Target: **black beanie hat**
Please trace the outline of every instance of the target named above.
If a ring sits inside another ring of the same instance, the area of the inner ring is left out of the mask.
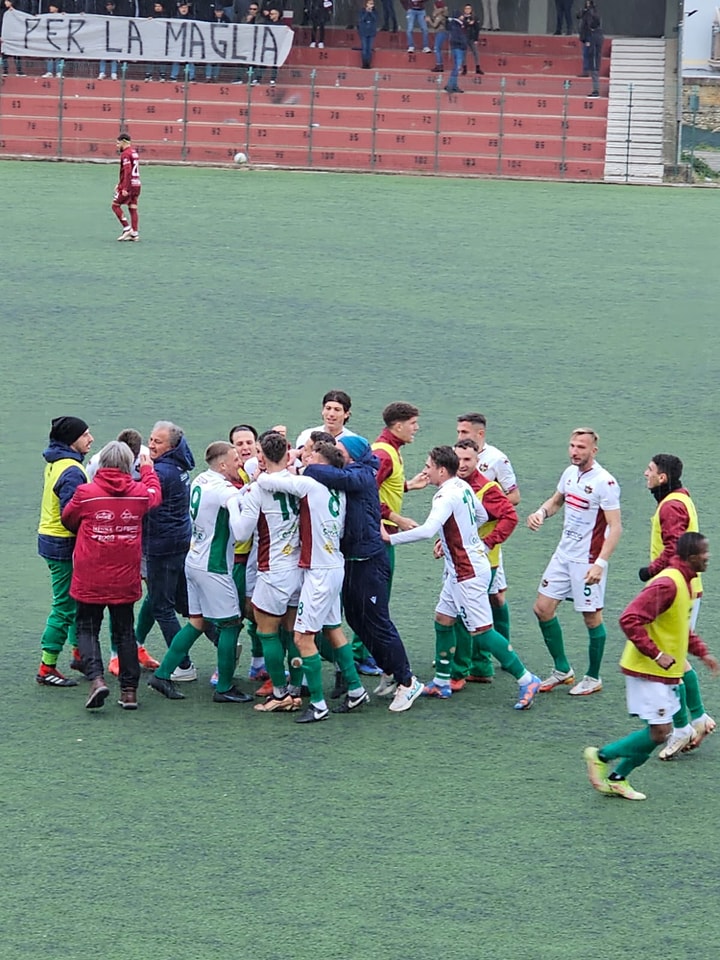
[[[55,440],[70,446],[82,436],[88,428],[88,424],[80,418],[69,416],[62,416],[52,420],[49,440]]]

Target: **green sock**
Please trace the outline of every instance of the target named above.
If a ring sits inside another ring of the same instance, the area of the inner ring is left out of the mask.
[[[692,667],[683,674],[683,684],[686,692],[687,708],[693,720],[697,719],[705,714],[705,709],[700,690],[699,678],[695,670]]]
[[[135,634],[138,645],[144,645],[146,639],[155,622],[150,601],[148,596],[146,596],[140,608],[135,625]]]
[[[470,674],[476,677],[493,677],[495,673],[494,666],[490,657],[477,643],[477,639],[475,636],[472,641],[471,665]]]
[[[349,690],[354,690],[363,687],[356,669],[353,654],[352,645],[348,643],[334,650],[336,665],[346,682]]]
[[[454,624],[447,625],[436,622],[434,623],[436,644],[435,659],[435,679],[449,681],[450,679],[450,660],[455,651],[454,642],[455,632],[455,628]]]
[[[302,658],[302,663],[304,674],[309,691],[311,703],[318,703],[324,700],[323,694],[322,675],[322,662],[318,653]]]
[[[284,649],[278,633],[268,634],[263,634],[258,631],[257,636],[261,644],[262,654],[264,656],[266,669],[272,681],[274,687],[281,688],[286,685]]]
[[[323,632],[322,632],[316,636],[316,642],[321,658],[330,663],[336,664],[336,652],[332,645]]]
[[[472,642],[472,638],[461,619],[457,619],[453,627],[455,634],[455,651],[451,668],[451,677],[454,679],[463,679],[467,677],[470,672],[471,662]]]
[[[294,641],[294,634],[281,626],[280,629],[280,638],[287,655],[288,664],[291,684],[298,687],[302,686],[303,673],[302,658],[298,649]]]
[[[503,668],[516,679],[520,679],[526,672],[526,668],[505,637],[492,628],[474,635],[474,641],[480,648],[488,652],[498,660]]]
[[[684,727],[689,724],[689,719],[687,699],[687,690],[683,677],[683,682],[676,686],[676,690],[679,702],[679,708],[673,716],[673,725],[676,729]]]
[[[619,740],[602,747],[599,751],[600,759],[604,761],[621,759],[614,772],[621,778],[626,778],[632,770],[646,762],[658,745],[652,739],[649,726],[645,726],[643,729],[634,732]]]
[[[54,667],[57,665],[58,660],[59,656],[59,652],[50,650],[43,650],[41,657],[41,663],[47,666]]]
[[[589,663],[587,675],[596,679],[600,679],[600,669],[604,651],[606,639],[606,630],[604,622],[595,627],[588,628],[589,640]]]
[[[510,642],[510,618],[509,607],[507,603],[504,603],[500,606],[492,606],[493,624],[496,631],[502,635]]]
[[[539,625],[547,648],[553,660],[554,668],[563,673],[569,672],[571,668],[566,656],[564,648],[562,629],[557,617],[553,617],[550,621],[539,621]]]
[[[185,658],[196,640],[202,635],[202,631],[198,630],[188,622],[174,637],[159,668],[155,672],[156,677],[169,680],[173,672]]]
[[[221,693],[226,692],[232,687],[236,664],[235,657],[238,637],[240,633],[240,626],[238,622],[233,624],[219,624],[219,634],[217,648],[218,681],[216,689]]]

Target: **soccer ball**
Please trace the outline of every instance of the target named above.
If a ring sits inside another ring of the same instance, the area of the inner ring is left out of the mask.
[[[243,164],[247,163],[248,159],[247,155],[244,152],[240,151],[235,154],[233,159],[236,164]]]

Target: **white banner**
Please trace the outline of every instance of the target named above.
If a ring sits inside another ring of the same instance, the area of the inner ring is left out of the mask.
[[[286,25],[219,23],[177,19],[146,19],[89,15],[48,15],[30,16],[8,8],[2,22],[2,55],[68,59],[168,62],[223,63],[243,63],[266,66],[281,66],[290,54],[294,32]]]

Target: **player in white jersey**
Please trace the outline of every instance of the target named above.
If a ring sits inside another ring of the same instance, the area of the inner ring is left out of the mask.
[[[218,681],[213,697],[215,702],[240,703],[251,701],[252,697],[234,687],[233,679],[236,663],[237,640],[240,632],[240,611],[237,592],[232,576],[234,541],[230,529],[227,501],[236,491],[230,479],[238,476],[239,460],[235,447],[230,442],[216,441],[206,448],[205,457],[208,469],[193,480],[190,496],[190,515],[193,523],[191,543],[185,562],[185,572],[188,590],[189,622],[176,634],[162,662],[149,681],[149,685],[170,699],[183,698],[171,680],[172,673],[185,658],[192,646],[211,621],[218,627],[217,657]]]
[[[515,473],[510,461],[502,451],[485,442],[487,419],[482,413],[473,412],[457,416],[457,440],[472,439],[478,446],[478,470],[488,479],[497,481],[513,506],[517,506],[520,501],[520,493]],[[504,568],[502,553],[490,587],[490,599],[495,629],[510,641],[510,615],[506,597],[507,585]],[[473,667],[473,676],[480,682],[491,682],[494,674],[494,668],[489,658],[481,658]]]
[[[572,432],[569,444],[570,466],[563,473],[554,494],[527,518],[527,526],[537,532],[547,518],[555,514],[564,506],[564,521],[561,539],[542,577],[534,609],[547,647],[553,659],[554,666],[551,674],[541,685],[541,692],[548,692],[560,685],[572,685],[569,693],[576,696],[592,694],[602,689],[600,670],[606,637],[602,614],[608,563],[621,537],[620,488],[612,475],[595,461],[599,438],[594,430],[582,426]],[[578,684],[565,652],[561,626],[556,615],[559,604],[566,599],[573,599],[575,610],[582,613],[589,635],[589,667],[583,679]]]
[[[300,686],[302,678],[301,660],[292,638],[292,634],[303,576],[298,566],[300,555],[300,508],[296,496],[280,491],[273,493],[253,483],[243,497],[241,492],[228,502],[231,526],[237,541],[244,542],[254,535],[257,546],[257,579],[251,599],[267,669],[272,681],[273,693],[254,708],[262,712],[290,711],[299,709],[300,699],[293,696],[286,683],[284,661],[286,648],[290,659],[291,679],[294,686]],[[266,472],[271,475],[291,476],[287,470],[289,450],[285,437],[273,430],[260,435],[259,443]]]
[[[296,476],[284,472],[260,475],[256,484],[265,491],[292,495],[299,499],[300,515],[300,566],[303,578],[295,625],[294,640],[301,655],[304,674],[310,693],[310,703],[306,711],[297,718],[296,723],[320,722],[329,716],[329,709],[323,695],[321,659],[315,641],[316,634],[323,630],[333,648],[335,662],[345,681],[348,692],[341,705],[334,712],[350,712],[369,700],[356,671],[352,649],[341,628],[341,606],[340,597],[344,575],[344,558],[339,547],[344,528],[346,505],[346,493],[329,489],[310,477]],[[342,469],[345,463],[342,452],[331,442],[317,442],[309,461]]]
[[[418,527],[390,535],[390,542],[395,545],[428,539],[440,534],[447,568],[435,613],[436,652],[435,657],[436,670],[434,680],[424,688],[424,695],[448,699],[452,693],[450,685],[450,666],[455,647],[456,626],[459,618],[466,629],[484,650],[497,658],[503,667],[519,681],[519,695],[514,709],[527,709],[531,706],[541,680],[528,670],[503,636],[493,628],[488,594],[491,572],[485,546],[478,533],[478,501],[470,485],[458,477],[459,459],[452,447],[445,446],[432,449],[424,466],[429,483],[438,487],[427,519]]]
[[[345,391],[337,390],[330,390],[323,396],[321,414],[324,424],[315,428],[309,428],[301,432],[296,441],[295,447],[298,451],[304,446],[313,430],[327,431],[331,436],[337,440],[341,439],[345,436],[354,436],[354,432],[347,428],[347,423],[350,417],[351,398]]]

